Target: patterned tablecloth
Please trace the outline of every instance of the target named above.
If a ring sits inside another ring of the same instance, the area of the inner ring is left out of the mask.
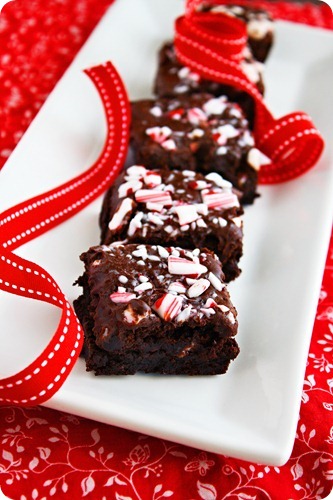
[[[285,466],[271,467],[245,462],[183,446],[41,407],[30,408],[0,407],[0,487],[9,498],[19,499],[77,498],[114,498],[118,500],[171,498],[180,500],[195,499],[213,500],[218,499],[319,499],[327,497],[332,488],[333,471],[333,237],[330,244],[307,366],[298,427],[292,456]],[[4,7],[0,20],[0,169],[49,93],[101,17],[113,0],[58,0],[47,2],[40,0],[17,0]],[[333,18],[327,5],[315,6],[309,3],[260,2],[277,18],[333,29]]]

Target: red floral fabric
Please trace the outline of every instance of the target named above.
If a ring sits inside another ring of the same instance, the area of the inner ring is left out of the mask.
[[[298,428],[292,455],[287,464],[281,467],[271,467],[245,462],[183,446],[41,407],[23,409],[11,407],[0,407],[0,488],[10,499],[21,499],[78,498],[130,500],[156,500],[169,497],[180,500],[249,499],[324,499],[332,489],[333,473],[333,238],[329,250],[308,361]],[[4,7],[0,20],[0,169],[47,96],[112,0],[55,0],[49,3],[38,0],[17,0]],[[255,2],[267,6],[276,17],[333,29],[333,19],[327,4],[316,7],[308,3]]]

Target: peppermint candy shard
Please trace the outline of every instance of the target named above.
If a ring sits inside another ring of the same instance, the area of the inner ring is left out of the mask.
[[[198,125],[203,122],[207,122],[207,117],[204,111],[197,107],[196,107],[189,109],[187,112],[187,117],[189,121],[192,125]]]
[[[213,209],[216,208],[225,208],[225,209],[237,206],[239,206],[239,202],[237,196],[230,192],[226,192],[216,191],[212,189],[210,190],[205,190],[201,191],[202,200],[208,207]]]
[[[218,307],[217,303],[211,298],[208,298],[205,303],[204,306],[204,308],[211,308]]]
[[[164,142],[171,136],[172,132],[172,131],[169,127],[165,126],[162,127],[156,126],[146,129],[146,133],[151,139],[160,144]]]
[[[193,298],[199,297],[201,295],[209,288],[211,284],[209,280],[202,278],[198,280],[187,290],[187,293],[188,297]]]
[[[224,179],[221,175],[215,172],[212,172],[208,174],[204,177],[209,181],[210,181],[214,182],[218,187],[225,188],[229,188],[231,191],[232,185],[229,181],[228,181]]]
[[[160,205],[172,205],[172,199],[170,193],[167,191],[149,190],[144,189],[136,191],[135,196],[136,201],[143,203],[149,203],[147,202],[154,203]]]
[[[224,285],[219,279],[216,275],[211,272],[209,272],[208,279],[212,285],[216,290],[221,291],[224,287]]]
[[[184,293],[185,293],[187,289],[186,288],[181,282],[174,282],[169,285],[168,290],[169,292]]]
[[[133,218],[130,222],[129,227],[127,232],[128,236],[133,236],[137,230],[142,228],[142,224],[141,219],[142,221],[143,214],[142,212],[138,212]]]
[[[176,148],[176,144],[174,140],[172,139],[167,139],[161,143],[161,146],[165,149],[169,151],[175,150]]]
[[[123,198],[127,197],[131,194],[142,188],[143,184],[141,181],[137,180],[130,180],[120,185],[118,189],[118,194],[119,198]]]
[[[170,274],[183,275],[199,275],[204,273],[208,271],[207,267],[198,263],[185,259],[178,257],[172,256],[168,256],[168,270]]]
[[[124,198],[121,202],[114,214],[108,225],[109,229],[112,231],[114,231],[120,228],[124,224],[124,220],[127,214],[128,214],[133,211],[134,207],[134,201],[129,198]]]
[[[189,305],[185,308],[177,315],[176,320],[177,323],[181,323],[187,321],[191,315],[192,305]]]
[[[147,171],[145,167],[140,165],[133,165],[126,170],[126,175],[131,177],[140,178],[145,176]]]
[[[184,204],[176,207],[174,209],[177,215],[179,220],[179,224],[182,226],[189,224],[192,222],[196,221],[200,216],[199,216],[195,206],[193,205],[188,204]]]
[[[172,321],[180,313],[183,303],[183,299],[179,296],[174,295],[169,293],[166,293],[159,298],[154,304],[152,308],[163,320],[168,321]]]
[[[162,180],[161,175],[160,175],[155,172],[151,171],[147,171],[144,177],[144,183],[150,187],[156,187],[156,186],[161,184],[162,182]]]
[[[115,292],[110,295],[110,297],[111,301],[115,303],[121,303],[119,304],[127,303],[131,300],[136,298],[136,294],[131,293],[127,292]]]
[[[179,120],[181,119],[183,114],[184,114],[184,108],[175,108],[177,109],[170,110],[168,113],[168,117],[170,117],[172,119]]]
[[[199,190],[206,189],[212,185],[203,180],[198,180],[196,181],[189,181],[188,183],[188,187],[194,190]]]

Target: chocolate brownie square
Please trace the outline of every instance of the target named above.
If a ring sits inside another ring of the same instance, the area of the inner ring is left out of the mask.
[[[248,39],[248,43],[255,59],[260,62],[265,62],[271,49],[274,39],[274,22],[270,13],[263,9],[251,6],[232,4],[218,5],[210,4],[209,2],[205,2],[199,6],[198,10],[203,12],[222,13],[235,17],[245,22],[246,24]]]
[[[209,173],[206,177],[193,171],[149,170],[142,166],[134,165],[124,172],[105,195],[100,221],[102,232],[101,244],[108,244],[118,241],[125,243],[146,243],[167,246],[177,246],[189,249],[202,248],[206,247],[216,253],[220,259],[227,282],[235,278],[240,274],[238,263],[242,255],[242,242],[243,236],[241,216],[243,212],[237,197],[232,191],[232,185],[216,173]]]
[[[162,168],[166,166],[171,169],[188,170],[195,170],[203,173],[218,172],[235,187],[240,192],[241,204],[252,203],[256,196],[257,172],[260,166],[260,153],[254,146],[254,139],[242,112],[237,104],[229,102],[224,95],[216,98],[208,94],[195,94],[190,96],[169,99],[143,100],[132,103],[131,143],[134,153],[134,161],[138,164],[142,164],[149,168]]]
[[[218,258],[206,249],[190,251],[179,248],[130,244],[114,246],[96,246],[80,256],[85,265],[85,273],[78,281],[83,287],[83,294],[75,303],[75,308],[84,329],[86,365],[88,371],[94,371],[96,375],[119,375],[139,372],[169,374],[206,375],[225,373],[231,361],[238,355],[239,349],[234,337],[237,332],[237,313],[230,300],[228,292],[223,282],[223,273]]]
[[[230,101],[238,103],[243,110],[252,128],[254,121],[254,102],[251,96],[245,92],[228,85],[201,78],[199,74],[182,65],[177,59],[174,48],[173,43],[167,43],[161,47],[159,54],[159,63],[154,88],[155,94],[159,97],[169,97],[187,96],[196,93],[200,93],[204,92],[212,94],[217,97],[223,95],[227,96]],[[243,70],[251,81],[257,86],[259,91],[264,94],[264,87],[262,73],[262,64],[254,59],[248,46],[244,52],[244,58],[241,64]]]

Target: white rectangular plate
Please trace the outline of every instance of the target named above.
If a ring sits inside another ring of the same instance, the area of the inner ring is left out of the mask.
[[[230,288],[233,301],[238,309],[240,326],[238,338],[242,353],[224,376],[203,377],[131,376],[97,378],[85,372],[85,361],[79,360],[69,378],[47,406],[212,451],[263,463],[279,465],[286,461],[291,453],[297,421],[304,372],[331,226],[333,207],[333,150],[329,140],[333,134],[333,116],[329,105],[333,83],[333,37],[329,32],[287,23],[276,22],[277,40],[267,67],[266,78],[268,103],[277,115],[299,109],[309,112],[328,141],[325,153],[316,168],[297,180],[282,185],[260,188],[261,198],[246,211],[243,274]],[[132,99],[150,96],[156,65],[156,52],[161,43],[171,37],[174,18],[183,11],[183,3],[179,0],[118,0],[110,9],[54,90],[7,163],[1,174],[0,202],[3,209],[57,185],[82,172],[97,156],[103,143],[105,127],[101,104],[91,83],[81,69],[111,59],[120,71]],[[19,254],[40,264],[48,270],[72,301],[79,293],[72,284],[82,272],[79,254],[99,242],[98,215],[101,202],[100,198],[74,218],[18,250]],[[7,376],[22,368],[37,355],[46,344],[58,321],[57,313],[47,305],[3,293],[0,331],[1,361],[0,376]]]

